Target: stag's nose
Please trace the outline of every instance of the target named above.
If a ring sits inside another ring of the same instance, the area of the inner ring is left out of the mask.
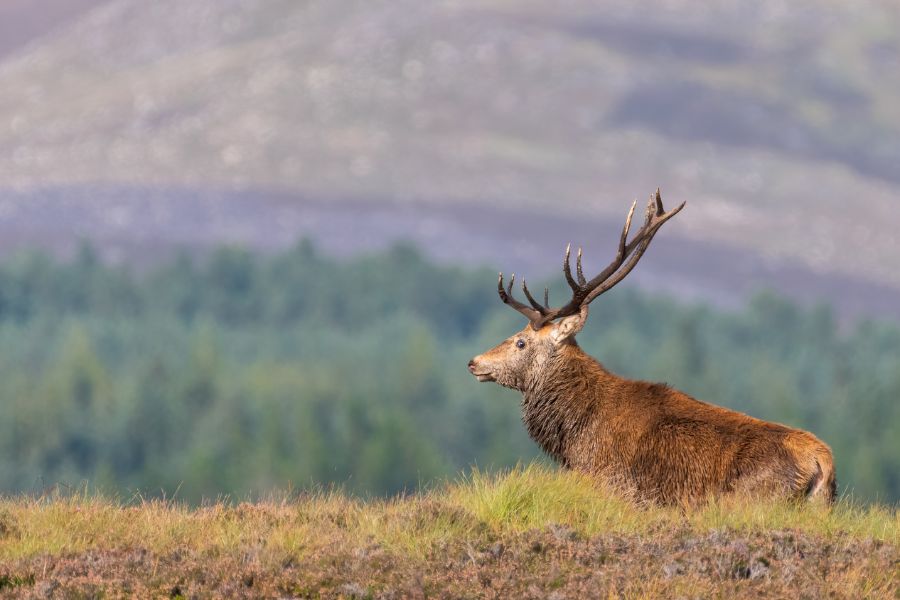
[[[472,359],[468,362],[468,370],[472,373],[474,374],[475,370],[475,361],[476,360]]]

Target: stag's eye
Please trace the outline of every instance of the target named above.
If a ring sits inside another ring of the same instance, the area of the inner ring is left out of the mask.
[[[522,349],[524,348],[526,344],[524,340],[520,339],[516,341],[515,344],[517,348]]]

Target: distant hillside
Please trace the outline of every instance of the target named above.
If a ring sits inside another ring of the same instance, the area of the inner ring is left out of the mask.
[[[766,261],[797,263],[814,272],[841,274],[900,289],[900,242],[895,211],[900,188],[900,16],[894,3],[784,2],[691,4],[650,0],[601,4],[578,0],[559,5],[534,1],[460,0],[452,2],[239,0],[114,0],[0,64],[0,188],[88,184],[274,189],[331,202],[395,203],[420,206],[485,205],[539,219],[547,215],[620,219],[628,200],[661,186],[671,200],[690,200],[690,213],[674,234],[759,255]]]
[[[25,44],[75,19],[89,9],[98,6],[108,0],[3,0],[0,4],[0,58],[20,48]]]

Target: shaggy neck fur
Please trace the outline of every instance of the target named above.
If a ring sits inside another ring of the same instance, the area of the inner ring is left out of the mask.
[[[566,467],[571,466],[567,450],[573,439],[580,434],[591,419],[597,419],[598,415],[604,408],[606,392],[617,378],[604,369],[600,363],[582,351],[574,341],[562,346],[554,356],[550,357],[544,368],[535,370],[541,375],[528,382],[523,390],[523,421],[530,435],[540,447],[552,457]]]

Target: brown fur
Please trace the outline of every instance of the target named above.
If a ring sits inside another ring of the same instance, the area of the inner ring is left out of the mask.
[[[468,363],[471,371],[481,381],[494,381],[523,392],[523,421],[530,435],[544,451],[565,467],[622,481],[641,498],[668,504],[691,505],[713,497],[732,493],[819,500],[829,505],[834,500],[836,484],[832,455],[828,446],[808,432],[765,421],[697,400],[664,385],[624,379],[611,373],[579,347],[573,338],[588,317],[587,312],[545,325],[535,332],[531,326]]]

